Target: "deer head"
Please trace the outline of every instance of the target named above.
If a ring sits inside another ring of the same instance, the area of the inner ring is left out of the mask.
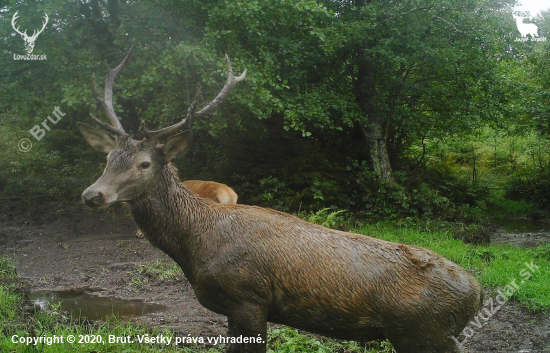
[[[35,42],[38,36],[45,28],[48,22],[49,18],[47,14],[44,14],[44,18],[43,27],[39,30],[34,30],[33,35],[28,37],[26,30],[24,32],[20,32],[19,27],[16,27],[16,21],[18,17],[18,10],[17,12],[13,15],[11,23],[13,28],[17,33],[21,35],[25,42],[25,50],[28,54],[32,53],[34,48]]]
[[[100,120],[91,114],[92,119],[103,128],[99,129],[78,122],[79,130],[87,141],[94,149],[108,154],[106,167],[102,176],[92,185],[83,192],[82,197],[86,204],[93,207],[106,207],[115,202],[124,201],[130,202],[149,192],[157,192],[160,174],[167,168],[171,160],[184,155],[187,151],[191,142],[191,126],[193,121],[213,112],[218,105],[222,102],[236,84],[245,78],[246,70],[238,77],[234,76],[229,58],[226,53],[228,77],[224,86],[215,98],[200,110],[196,111],[198,105],[196,97],[189,109],[186,118],[171,126],[155,131],[148,131],[143,124],[141,130],[145,136],[142,140],[136,140],[130,137],[124,130],[113,109],[113,88],[115,79],[128,61],[132,50],[131,48],[122,63],[114,69],[107,68],[107,75],[105,81],[104,98],[101,98],[96,86],[95,77],[92,75],[92,91],[97,104],[100,105],[112,124],[110,125]],[[166,139],[163,144],[160,139]]]

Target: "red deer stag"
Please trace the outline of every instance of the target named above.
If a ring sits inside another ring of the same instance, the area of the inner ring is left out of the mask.
[[[288,214],[265,208],[236,204],[218,204],[199,197],[180,182],[177,169],[170,161],[184,154],[189,145],[189,131],[180,132],[190,121],[213,111],[246,74],[236,77],[226,56],[228,76],[226,83],[216,98],[199,111],[192,105],[185,119],[174,125],[154,132],[144,129],[145,138],[139,141],[131,138],[123,129],[112,108],[112,88],[115,78],[128,60],[128,55],[117,68],[108,71],[105,88],[105,99],[100,98],[93,83],[92,88],[98,104],[104,108],[113,126],[94,118],[107,132],[79,123],[80,130],[91,146],[108,154],[106,167],[102,176],[82,193],[83,201],[91,207],[105,207],[122,200],[130,204],[133,217],[150,242],[170,256],[182,269],[193,288],[200,303],[208,309],[228,317],[228,335],[234,337],[261,338],[259,343],[253,341],[228,345],[227,352],[265,352],[268,321],[339,339],[362,341],[387,338],[399,353],[441,353],[460,352],[460,347],[454,340],[482,305],[482,287],[469,273],[454,263],[426,249],[385,241],[362,235],[339,231],[312,224]]]

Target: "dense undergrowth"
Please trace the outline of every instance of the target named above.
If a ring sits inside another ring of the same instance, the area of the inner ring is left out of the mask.
[[[518,135],[506,135],[486,127],[472,136],[423,140],[423,146],[414,146],[396,162],[395,185],[380,183],[365,160],[345,158],[338,150],[342,148],[337,142],[304,139],[299,135],[288,133],[282,146],[280,134],[268,133],[257,143],[236,132],[227,138],[215,137],[198,132],[195,140],[195,150],[190,156],[177,162],[182,179],[216,180],[232,186],[238,193],[240,203],[260,205],[294,213],[314,212],[327,208],[347,211],[346,217],[375,221],[410,217],[433,218],[454,222],[480,223],[486,217],[498,216],[497,212],[509,212],[508,200],[526,200],[525,209],[515,209],[513,214],[540,217],[550,203],[550,151],[550,145],[533,133]],[[46,196],[54,199],[78,200],[83,189],[100,176],[104,165],[104,156],[89,149],[75,131],[69,130],[57,140],[45,140],[27,153],[13,153],[12,148],[17,138],[0,128],[0,184],[0,197],[21,197],[35,199]],[[281,146],[275,150],[265,150],[274,144]]]

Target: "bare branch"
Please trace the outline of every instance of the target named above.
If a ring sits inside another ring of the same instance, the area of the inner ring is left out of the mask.
[[[453,28],[456,32],[460,33],[464,33],[453,24],[442,18],[438,16],[435,15],[431,17],[433,17],[445,23],[449,26]]]

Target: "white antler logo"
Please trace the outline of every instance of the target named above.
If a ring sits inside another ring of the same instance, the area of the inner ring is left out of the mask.
[[[45,28],[48,22],[49,18],[47,14],[44,14],[44,20],[42,29],[38,30],[34,30],[33,35],[29,37],[26,32],[19,31],[19,27],[16,28],[16,21],[18,17],[18,11],[16,11],[12,18],[11,24],[14,29],[17,33],[21,35],[25,42],[25,50],[28,54],[32,53],[34,48],[35,42],[38,36]]]

